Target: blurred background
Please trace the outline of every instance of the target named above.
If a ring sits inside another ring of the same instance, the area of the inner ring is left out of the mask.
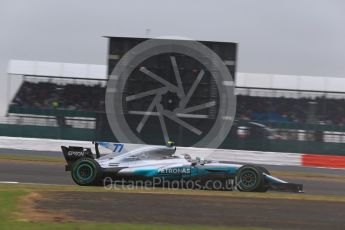
[[[223,148],[265,151],[345,155],[345,29],[342,24],[345,20],[345,3],[341,1],[299,1],[277,2],[273,0],[258,1],[219,1],[215,4],[209,1],[176,1],[168,3],[159,1],[105,1],[99,2],[75,0],[71,1],[5,1],[0,2],[0,75],[0,116],[0,136],[10,136],[78,140],[105,140],[116,141],[108,126],[104,111],[104,100],[109,61],[107,36],[140,37],[148,38],[169,35],[189,37],[198,40],[233,42],[238,43],[236,79],[237,111],[235,121],[230,133],[221,146]]]

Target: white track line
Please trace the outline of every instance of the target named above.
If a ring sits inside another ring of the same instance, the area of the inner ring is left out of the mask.
[[[12,181],[0,181],[0,184],[17,184],[20,182]]]

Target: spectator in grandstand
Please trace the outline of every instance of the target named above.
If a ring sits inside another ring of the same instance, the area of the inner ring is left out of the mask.
[[[345,125],[345,99],[333,99],[322,97],[312,99],[304,98],[264,97],[240,95],[237,98],[237,119],[276,122],[290,122],[299,123],[314,122],[324,124],[328,124]],[[56,108],[69,110],[90,111],[104,111],[105,87],[99,84],[95,85],[73,84],[58,84],[50,82],[37,82],[39,83],[25,81],[19,90],[12,103],[12,106],[43,109],[51,109]],[[310,109],[312,104],[314,107],[312,112]],[[311,112],[313,117],[310,119]]]
[[[44,82],[35,83],[31,82],[25,81],[22,85],[20,89],[12,102],[12,106],[17,106],[29,108],[48,109],[54,109],[56,108],[72,110],[91,111],[104,111],[104,102],[105,88],[100,85],[95,85],[91,86],[87,85],[75,84],[59,85],[54,83]]]

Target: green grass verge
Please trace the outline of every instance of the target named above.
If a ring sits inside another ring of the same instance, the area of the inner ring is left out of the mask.
[[[151,188],[144,189],[144,188],[127,187],[123,188],[119,188],[119,187],[108,190],[100,186],[88,186],[66,185],[51,185],[29,184],[0,184],[0,191],[15,191],[22,190],[30,192],[33,191],[54,191],[87,192],[125,193],[148,194],[176,195],[208,196],[212,196],[228,198],[235,198],[258,199],[285,199],[292,200],[315,201],[338,202],[345,202],[345,196],[339,195],[316,195],[304,193],[275,192],[259,193],[254,193],[222,191],[206,190],[173,189]]]
[[[139,229],[156,230],[164,230],[179,229],[183,230],[192,229],[199,229],[203,230],[216,229],[220,230],[225,229],[232,229],[245,230],[254,229],[258,230],[264,228],[253,228],[231,227],[217,227],[207,226],[185,225],[174,225],[152,224],[138,224],[116,223],[107,223],[85,222],[68,222],[64,223],[54,222],[42,222],[22,221],[17,219],[15,214],[21,212],[19,205],[19,199],[24,196],[30,194],[30,192],[44,190],[48,190],[48,186],[37,187],[17,185],[0,185],[0,229],[4,230],[11,229],[24,229],[28,230],[53,229],[98,229],[96,230],[109,229],[134,230]],[[60,189],[69,189],[63,187]]]
[[[139,193],[184,195],[205,196],[220,196],[225,198],[266,199],[283,199],[302,200],[317,201],[340,202],[345,202],[345,196],[330,196],[301,194],[281,193],[248,193],[232,192],[214,191],[192,190],[174,190],[152,189],[148,190],[131,188],[129,189],[120,189],[106,190],[102,187],[61,186],[63,185],[52,186],[44,185],[7,184],[0,184],[0,229],[70,229],[156,229],[226,229],[240,229],[244,230],[251,229],[263,229],[261,228],[248,228],[234,227],[230,228],[224,227],[203,226],[187,225],[173,225],[149,224],[108,223],[84,222],[37,222],[19,220],[17,214],[21,212],[18,202],[20,198],[33,192],[48,191],[63,191],[86,192],[103,192],[112,193],[116,192],[125,193]]]

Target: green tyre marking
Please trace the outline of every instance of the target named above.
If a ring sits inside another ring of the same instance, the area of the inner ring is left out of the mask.
[[[90,165],[86,164],[80,164],[77,169],[77,177],[82,180],[88,180],[92,177],[94,173],[93,171],[94,171],[92,167]],[[81,167],[85,167],[89,168],[91,173],[90,174],[87,178],[86,178],[81,175],[80,176],[80,171],[79,171]]]

